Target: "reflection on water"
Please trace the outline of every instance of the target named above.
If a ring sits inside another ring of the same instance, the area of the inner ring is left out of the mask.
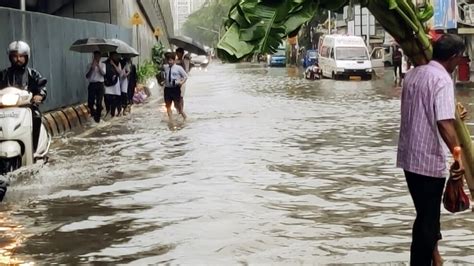
[[[123,117],[80,135],[56,141],[50,164],[18,176],[2,209],[1,220],[0,263],[26,262],[43,263],[90,263],[99,262],[145,264],[163,263],[180,264],[206,263],[211,264],[296,264],[309,263],[326,264],[407,263],[414,210],[401,171],[394,167],[399,118],[399,98],[401,90],[392,84],[390,74],[384,80],[354,82],[329,80],[311,81],[302,79],[302,73],[296,68],[267,68],[246,64],[236,65],[213,65],[206,71],[193,72],[189,82],[186,99],[188,121],[168,123],[163,107],[157,102],[135,109],[130,117]],[[443,211],[443,236],[441,251],[448,262],[468,263],[474,261],[474,218],[469,211],[455,216]],[[466,105],[472,101],[472,91],[464,89],[457,95]]]

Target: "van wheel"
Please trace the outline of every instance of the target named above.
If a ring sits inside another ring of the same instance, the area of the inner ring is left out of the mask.
[[[333,71],[332,74],[332,78],[333,80],[337,80],[338,78],[338,77]]]

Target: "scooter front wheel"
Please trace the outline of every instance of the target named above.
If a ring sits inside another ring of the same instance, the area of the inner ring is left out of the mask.
[[[10,158],[0,158],[0,174],[3,175],[8,174],[6,173],[12,172],[20,168],[22,163],[22,159],[20,155],[16,157]],[[7,191],[7,188],[8,184],[7,179],[3,180],[3,177],[0,181],[0,202],[2,201]]]
[[[22,163],[21,155],[16,157],[10,158],[0,158],[0,174],[4,175],[7,173],[12,172],[20,168]]]

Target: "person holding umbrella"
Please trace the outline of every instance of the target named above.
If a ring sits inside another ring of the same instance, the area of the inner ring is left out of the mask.
[[[105,103],[106,111],[106,115],[109,114],[113,117],[115,116],[115,112],[120,108],[120,98],[121,94],[120,79],[123,75],[119,60],[120,58],[118,52],[110,52],[109,57],[105,62],[106,68],[106,72],[104,77],[105,93],[104,99]]]
[[[104,95],[105,90],[104,85],[104,77],[106,73],[106,65],[102,62],[100,62],[101,56],[101,52],[96,50],[93,54],[92,62],[88,66],[86,76],[89,82],[88,89],[88,106],[90,110],[92,116],[97,123],[100,122],[100,119],[102,111],[102,103]]]
[[[190,60],[188,55],[185,56],[183,48],[180,47],[176,49],[176,57],[177,55],[176,61],[175,63],[183,68],[187,74],[189,74],[190,68]],[[184,97],[186,86],[186,84],[184,84],[180,87],[181,93],[181,101],[180,99],[181,108],[184,109]]]

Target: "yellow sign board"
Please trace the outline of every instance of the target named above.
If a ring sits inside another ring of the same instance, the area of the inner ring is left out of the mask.
[[[162,32],[160,28],[158,27],[157,26],[154,32],[154,36],[159,37],[162,35]]]
[[[131,24],[134,25],[142,25],[144,23],[143,20],[138,12],[135,12],[132,17],[131,20]]]

